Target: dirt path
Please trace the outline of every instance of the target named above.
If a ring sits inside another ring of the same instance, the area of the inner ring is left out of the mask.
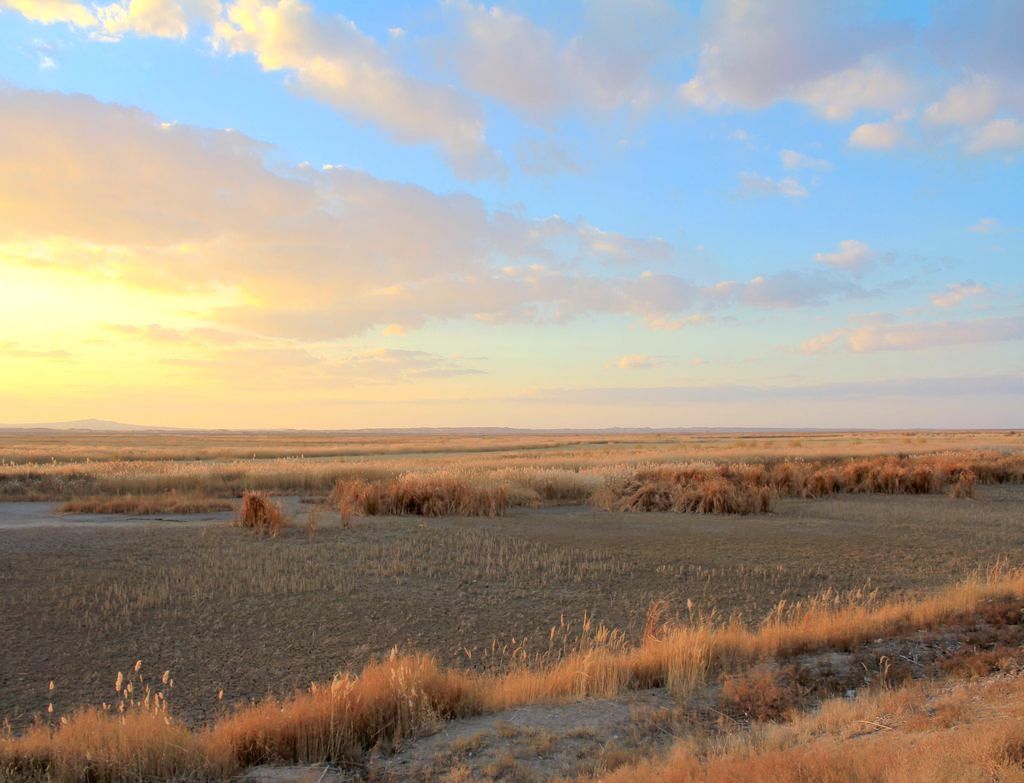
[[[408,783],[446,779],[463,768],[485,777],[521,781],[540,781],[587,772],[611,754],[628,752],[639,744],[668,746],[675,737],[667,731],[651,731],[651,719],[678,709],[680,705],[663,688],[632,692],[618,699],[586,700],[559,704],[533,705],[486,715],[443,723],[436,733],[408,741],[394,754],[372,756],[367,768],[356,773],[320,765],[285,767],[262,766],[250,770],[244,779],[250,783],[320,783],[367,780]]]

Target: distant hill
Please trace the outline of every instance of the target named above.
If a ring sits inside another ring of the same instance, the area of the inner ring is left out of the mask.
[[[141,425],[129,424],[99,419],[83,419],[78,420],[59,422],[19,424],[0,424],[0,429],[34,430],[38,429],[53,430],[75,430],[113,432],[127,432],[161,430],[168,430],[172,428],[160,427],[152,427]]]

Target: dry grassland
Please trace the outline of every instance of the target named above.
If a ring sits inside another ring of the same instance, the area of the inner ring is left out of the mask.
[[[10,727],[0,740],[0,778],[95,782],[234,777],[253,764],[323,762],[369,775],[368,759],[453,719],[525,705],[617,698],[644,688],[666,689],[697,723],[666,757],[653,745],[601,752],[581,768],[610,781],[819,779],[832,757],[840,780],[920,780],[909,761],[879,769],[876,754],[931,752],[948,779],[1016,779],[1024,737],[1005,716],[1024,716],[1022,687],[999,693],[968,685],[904,685],[907,677],[935,680],[1017,672],[1024,635],[1024,440],[1018,432],[617,436],[258,436],[249,445],[241,436],[36,436],[1,443],[0,497],[61,500],[52,525],[0,529],[0,710]],[[450,781],[530,779],[519,760],[492,758],[487,768],[446,768]],[[212,520],[103,524],[78,513],[169,514],[199,510]],[[913,637],[939,652],[908,670],[888,639]],[[892,704],[869,743],[849,744],[848,724]],[[994,706],[963,706],[954,724],[941,726],[948,693]],[[850,664],[827,675],[806,660],[842,652]],[[541,756],[555,754],[555,739],[534,732],[528,745]],[[855,681],[871,691],[851,702],[827,701]],[[949,733],[962,724],[972,737],[969,751],[953,751]],[[0,503],[0,528],[19,505]]]
[[[1019,628],[1024,597],[1024,571],[1000,568],[921,599],[877,602],[865,597],[826,594],[801,606],[781,606],[758,627],[693,617],[687,622],[651,620],[643,640],[631,646],[618,634],[600,628],[561,660],[542,666],[521,666],[497,675],[442,668],[428,655],[394,653],[354,674],[342,674],[283,700],[270,699],[226,712],[205,728],[191,729],[173,719],[166,706],[173,684],[167,671],[156,684],[141,677],[141,661],[115,681],[116,700],[102,707],[79,709],[61,719],[0,740],[0,767],[15,775],[62,780],[125,780],[203,776],[224,779],[254,764],[321,761],[360,762],[369,750],[395,746],[403,739],[431,729],[437,722],[513,706],[591,697],[610,698],[632,689],[664,687],[683,700],[723,672],[739,671],[758,661],[782,661],[807,652],[855,649],[870,639],[946,627],[975,628],[979,612],[990,626]],[[834,748],[830,755],[824,745],[792,747],[781,730],[774,735],[775,746],[753,743],[748,732],[733,743],[737,746],[709,757],[682,746],[666,761],[621,770],[610,780],[692,779],[729,780],[745,768],[756,779],[815,780],[814,770],[833,770],[835,780],[879,780],[872,771],[888,768],[870,753],[855,747]],[[1023,735],[1017,720],[1004,720],[975,732],[973,750],[953,752],[929,742],[948,762],[967,761],[991,773],[993,761],[1019,767]],[[804,722],[822,724],[838,710],[832,710]],[[1021,707],[1020,687],[1006,706]],[[879,750],[915,747],[916,743],[896,747],[890,739]]]

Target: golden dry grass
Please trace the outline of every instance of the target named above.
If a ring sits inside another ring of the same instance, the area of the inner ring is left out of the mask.
[[[758,628],[696,617],[683,624],[670,624],[649,633],[639,646],[626,645],[623,635],[597,627],[580,648],[552,665],[494,675],[440,668],[429,656],[396,654],[367,666],[359,675],[343,675],[284,700],[272,700],[235,710],[205,729],[187,730],[162,709],[155,710],[151,699],[128,704],[123,711],[89,709],[76,711],[51,727],[41,725],[21,735],[0,738],[0,769],[37,772],[55,780],[127,781],[168,775],[225,777],[251,764],[266,762],[311,762],[359,757],[369,749],[429,729],[439,720],[530,703],[619,694],[627,689],[665,686],[681,694],[689,693],[714,672],[733,671],[755,662],[811,650],[852,647],[866,640],[912,630],[935,627],[969,615],[989,600],[1024,597],[1024,570],[999,568],[923,599],[876,602],[869,596],[824,596],[803,605],[781,607]],[[788,750],[780,768],[803,769],[801,751]],[[682,780],[704,762],[686,760]],[[637,770],[622,781],[654,779]]]
[[[758,726],[748,732],[730,732],[709,742],[692,738],[677,743],[667,756],[629,764],[599,778],[600,783],[737,783],[804,783],[811,781],[842,783],[983,783],[1024,781],[1024,679],[990,681],[944,686],[914,685],[896,690],[875,691],[851,700],[827,700],[816,713],[800,715],[790,723]]]
[[[1024,434],[1016,432],[894,432],[886,433],[762,433],[705,435],[432,435],[224,435],[220,434],[170,435],[0,434],[0,499],[69,499],[87,495],[150,494],[171,491],[223,498],[239,497],[246,489],[286,494],[328,494],[340,479],[387,483],[405,476],[453,475],[470,485],[504,486],[511,506],[584,502],[608,480],[621,481],[642,470],[692,464],[783,465],[801,474],[801,493],[808,466],[831,467],[836,461],[867,460],[898,453],[930,459],[935,465],[954,456],[968,468],[1009,457],[1017,460],[1019,477]],[[817,476],[818,488],[808,485],[807,494],[821,493],[834,480],[832,472]],[[990,470],[974,470],[980,483],[994,480]],[[779,491],[788,492],[791,485],[781,481]],[[897,475],[901,487],[911,485]]]
[[[338,507],[343,521],[354,515],[371,516],[381,515],[394,516],[411,515],[433,517],[456,515],[493,517],[503,514],[508,506],[508,495],[504,486],[474,485],[456,475],[442,473],[422,475],[405,475],[385,482],[369,482],[359,479],[339,480],[332,491],[329,501]]]

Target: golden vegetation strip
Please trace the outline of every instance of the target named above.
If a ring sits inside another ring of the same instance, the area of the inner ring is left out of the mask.
[[[754,662],[814,650],[852,648],[870,639],[943,625],[972,615],[985,601],[1024,599],[1024,570],[998,569],[920,600],[895,600],[876,604],[868,597],[848,601],[831,594],[792,608],[782,607],[756,629],[735,620],[723,622],[696,617],[686,624],[651,624],[641,645],[628,646],[621,634],[599,629],[584,646],[547,666],[491,675],[440,667],[429,655],[397,655],[370,664],[357,675],[344,674],[285,700],[269,699],[257,705],[241,707],[206,727],[191,730],[172,718],[162,693],[126,689],[118,678],[118,707],[79,710],[53,725],[41,724],[20,735],[0,738],[0,768],[12,776],[36,776],[59,781],[123,781],[164,777],[229,777],[247,766],[267,762],[359,761],[370,748],[390,746],[402,738],[429,730],[437,721],[527,704],[590,697],[613,697],[629,689],[663,686],[685,696],[716,673],[735,670]]]
[[[700,462],[615,468],[604,472],[578,472],[521,468],[481,472],[451,470],[432,473],[409,473],[390,479],[343,478],[337,481],[329,498],[346,520],[353,515],[497,516],[509,507],[551,503],[590,504],[610,511],[745,514],[769,512],[777,496],[812,498],[841,493],[912,494],[947,493],[955,497],[973,497],[976,483],[1024,482],[1024,455],[977,455],[955,454],[917,457],[890,457],[836,462],[792,461],[765,464]]]
[[[770,511],[777,496],[813,498],[841,493],[922,494],[947,493],[954,497],[973,497],[976,484],[1024,482],[1024,453],[955,452],[929,455],[832,460],[809,459],[756,462],[670,462],[616,463],[584,461],[572,468],[550,466],[548,457],[523,460],[507,455],[491,463],[455,464],[432,470],[400,470],[401,465],[362,462],[328,463],[302,460],[248,463],[244,469],[234,464],[204,464],[185,471],[179,463],[104,463],[72,467],[56,465],[40,472],[20,467],[0,472],[0,498],[29,499],[70,496],[60,511],[87,513],[183,513],[229,509],[229,499],[249,492],[327,495],[345,519],[353,515],[498,516],[509,508],[550,504],[589,505],[620,512],[757,513]]]
[[[613,435],[363,436],[238,434],[65,436],[0,435],[0,500],[65,500],[92,495],[155,494],[172,491],[222,498],[238,498],[246,489],[283,494],[328,495],[338,480],[392,481],[407,475],[453,475],[470,485],[504,486],[510,506],[550,503],[586,503],[597,487],[658,466],[792,464],[798,470],[905,453],[905,460],[958,458],[981,461],[1024,456],[1024,432],[947,433],[777,433],[677,435]],[[827,487],[828,475],[818,476]]]
[[[912,454],[959,450],[993,450],[1020,449],[1024,444],[1024,432],[1017,430],[935,431],[782,431],[661,433],[463,432],[388,433],[376,432],[146,432],[138,433],[0,430],[0,462],[14,465],[116,461],[213,461],[272,460],[286,458],[372,458],[380,456],[430,458],[434,456],[481,458],[495,451],[541,455],[545,452],[578,453],[585,451],[618,454],[624,456],[671,454],[675,460],[706,459],[744,460],[786,458],[798,454],[808,458],[870,457],[901,452]]]

